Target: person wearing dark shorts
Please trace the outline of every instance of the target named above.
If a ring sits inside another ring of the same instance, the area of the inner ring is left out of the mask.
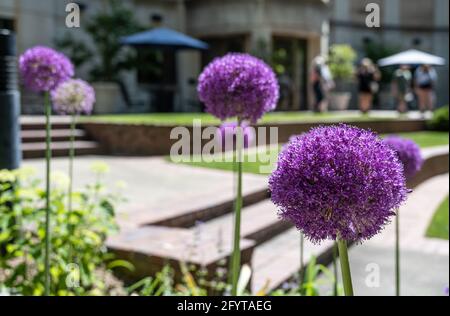
[[[358,83],[359,99],[359,107],[362,113],[367,113],[371,110],[374,94],[378,92],[378,87],[379,73],[372,61],[365,57],[362,61],[357,74]]]

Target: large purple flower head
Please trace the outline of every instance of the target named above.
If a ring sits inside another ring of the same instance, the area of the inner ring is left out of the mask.
[[[261,60],[248,54],[234,53],[229,53],[223,57],[215,59],[207,66],[199,77],[198,92],[201,101],[205,103],[206,111],[214,115],[222,120],[233,117],[238,117],[255,123],[265,113],[275,109],[279,96],[279,86],[275,75],[271,68]]]
[[[89,114],[92,112],[95,101],[95,93],[93,88],[85,81],[78,79],[69,79],[61,84],[54,90],[51,93],[54,110],[59,114],[67,114],[71,115],[80,114]]]
[[[408,179],[412,178],[421,168],[424,162],[419,146],[413,141],[409,139],[405,139],[398,136],[389,136],[383,141],[396,152],[400,161],[403,163],[405,176]]]
[[[390,148],[372,132],[345,125],[333,126],[316,128],[292,140],[282,151],[279,157],[277,168],[271,176],[269,182],[272,200],[279,208],[281,217],[292,222],[313,242],[319,242],[323,240],[340,238],[349,241],[362,241],[370,238],[381,231],[395,211],[407,197],[407,192],[402,165],[394,151]]]
[[[238,124],[235,122],[224,122],[217,130],[216,136],[221,143],[223,149],[233,149],[237,142]],[[241,125],[242,130],[243,146],[244,148],[248,148],[251,144],[252,145],[255,139],[255,132],[253,128],[246,123],[244,121]]]
[[[74,67],[70,60],[65,55],[47,47],[41,46],[36,46],[26,51],[20,56],[19,65],[21,76],[24,84],[31,90],[37,92],[47,92],[52,90],[62,83],[70,78],[74,75]]]

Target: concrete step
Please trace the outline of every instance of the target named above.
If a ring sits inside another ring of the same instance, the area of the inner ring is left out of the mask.
[[[285,283],[292,280],[300,270],[300,234],[294,227],[279,235],[254,249],[252,259],[252,293],[255,293],[266,287],[269,291],[279,288]],[[304,263],[306,267],[313,256],[317,258],[317,262],[326,265],[332,262],[333,254],[333,242],[329,241],[323,243],[319,245],[315,245],[305,239],[304,246]]]
[[[45,157],[45,153],[46,147],[45,143],[40,142],[38,143],[22,143],[22,153],[24,159],[37,158],[41,158]],[[94,155],[101,154],[101,149],[98,143],[90,141],[74,141],[75,155]],[[52,156],[56,157],[65,156],[69,155],[70,146],[70,142],[51,142]]]
[[[45,116],[21,116],[20,118],[21,130],[45,130],[46,126],[46,121]],[[70,129],[71,122],[71,118],[68,116],[52,116],[50,119],[52,130],[57,129]]]
[[[150,226],[121,231],[119,235],[111,237],[107,240],[107,246],[118,258],[126,260],[132,263],[135,269],[132,271],[123,271],[123,277],[131,281],[139,280],[145,277],[154,275],[161,270],[164,266],[169,265],[175,270],[177,279],[181,277],[180,268],[180,263],[194,265],[198,268],[206,268],[210,278],[215,276],[218,268],[223,267],[228,267],[231,250],[232,241],[229,234],[221,234],[221,232],[204,232],[200,233],[195,229],[190,229]],[[242,263],[250,264],[254,246],[254,242],[245,239],[241,241],[241,257]]]
[[[256,245],[261,244],[275,236],[287,230],[293,226],[289,223],[278,218],[276,208],[270,200],[267,199],[248,207],[243,208],[241,219],[241,237],[247,239],[254,241]],[[231,234],[233,230],[234,220],[234,212],[220,217],[211,221],[209,221],[202,225],[202,231],[211,232],[223,231],[227,234]]]
[[[171,264],[176,270],[180,262],[187,262],[202,267],[206,267],[212,276],[215,270],[223,260],[228,261],[232,251],[231,247],[233,239],[233,214],[227,214],[207,222],[198,224],[193,227],[187,228],[163,227],[159,226],[129,227],[123,227],[122,233],[108,240],[107,245],[119,258],[129,260],[137,269],[127,277],[132,279],[150,275],[162,269],[165,264]],[[250,264],[254,247],[262,244],[268,240],[292,227],[289,223],[283,222],[278,218],[275,206],[267,199],[242,209],[241,244],[242,264]]]
[[[212,204],[208,207],[189,211],[190,212],[185,212],[156,221],[152,221],[151,224],[154,225],[169,227],[188,228],[193,227],[198,222],[206,222],[225,215],[227,219],[234,210],[234,198],[232,199],[222,201],[218,200],[216,204]],[[263,188],[249,192],[243,196],[243,206],[246,207],[267,199],[269,195],[267,188]]]
[[[37,130],[23,130],[21,133],[21,137],[22,143],[28,143],[45,142],[46,138],[46,131],[41,129]],[[51,138],[53,142],[67,141],[66,142],[70,141],[71,133],[71,129],[56,129],[51,131]],[[85,131],[80,129],[74,129],[74,137],[76,141],[87,140],[87,135]]]

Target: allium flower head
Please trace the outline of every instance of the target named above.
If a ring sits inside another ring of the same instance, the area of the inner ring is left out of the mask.
[[[255,123],[265,113],[276,108],[279,96],[279,86],[275,75],[271,68],[261,60],[248,54],[234,53],[229,53],[223,57],[215,59],[207,66],[199,77],[198,92],[201,101],[205,103],[206,111],[223,120],[233,117],[238,117]]]
[[[31,90],[37,92],[47,92],[52,90],[60,84],[70,78],[74,75],[74,66],[65,55],[47,47],[41,46],[37,46],[28,50],[20,56],[19,63],[19,67],[23,83]]]
[[[409,139],[405,139],[398,136],[389,136],[384,140],[386,144],[394,150],[397,154],[399,159],[402,163],[404,168],[405,177],[408,179],[412,178],[421,168],[424,162],[419,146],[413,141]]]
[[[316,128],[292,140],[282,151],[279,157],[277,168],[271,176],[269,182],[269,187],[272,194],[272,200],[279,208],[281,217],[292,222],[313,242],[319,242],[326,239],[334,240],[338,237],[348,241],[362,241],[370,238],[381,231],[407,196],[407,191],[402,166],[395,153],[381,140],[374,133],[346,125]]]
[[[228,145],[235,146],[237,143],[238,124],[235,122],[225,122],[218,128],[216,136],[221,143],[222,148],[226,149]],[[247,148],[253,143],[255,138],[255,134],[254,129],[245,122],[241,124],[243,140],[243,148]],[[229,149],[233,149],[233,147]]]
[[[60,114],[89,114],[92,112],[95,101],[95,93],[93,88],[85,81],[78,79],[69,79],[61,84],[51,93],[54,110]]]

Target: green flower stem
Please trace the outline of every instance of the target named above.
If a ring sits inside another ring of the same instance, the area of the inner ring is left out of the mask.
[[[338,244],[335,242],[334,241],[333,248],[333,271],[334,275],[333,290],[333,294],[334,296],[338,296],[338,272],[337,267],[338,251]]]
[[[304,235],[301,231],[300,233],[300,260],[299,279],[299,289],[301,294],[303,295],[304,291],[303,287],[304,281],[304,274],[305,270],[304,263]]]
[[[50,214],[51,210],[50,199],[51,189],[50,178],[51,158],[52,154],[51,149],[51,122],[50,118],[51,114],[51,108],[49,92],[45,92],[44,101],[46,121],[46,206],[45,229],[45,270],[44,274],[45,282],[44,280],[45,295],[48,296],[50,295]]]
[[[396,238],[395,245],[395,261],[396,281],[396,296],[400,296],[400,227],[399,220],[400,222],[399,215],[399,211],[397,211],[397,215],[395,221],[395,234]]]
[[[240,270],[241,261],[240,254],[240,236],[241,220],[242,198],[242,160],[243,138],[241,126],[242,121],[238,118],[238,132],[236,138],[236,149],[237,171],[237,180],[235,209],[234,220],[234,237],[232,259],[232,290],[231,295],[236,296],[237,294],[237,288]]]
[[[70,132],[70,139],[69,160],[69,176],[70,182],[69,182],[68,203],[68,210],[70,214],[72,211],[72,203],[73,181],[73,162],[75,153],[74,144],[75,136],[76,116],[72,115],[71,119]]]
[[[344,287],[345,296],[354,296],[350,267],[348,255],[347,242],[338,238],[338,247],[341,266],[342,278],[343,283]]]

